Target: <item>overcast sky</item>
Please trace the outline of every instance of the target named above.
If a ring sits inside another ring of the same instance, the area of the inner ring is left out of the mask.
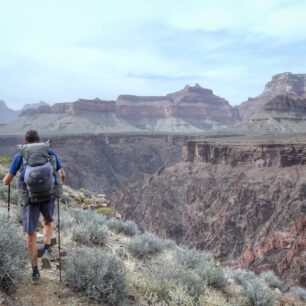
[[[233,105],[259,94],[272,75],[287,71],[295,73],[306,73],[306,1],[268,0],[245,1],[239,0],[187,0],[39,0],[0,0],[0,99],[4,100],[9,107],[16,109],[27,103],[35,103],[42,100],[52,104],[56,102],[74,101],[79,98],[88,98],[115,99],[119,94],[160,95],[179,90],[186,84],[200,83],[203,87],[213,89],[214,93],[225,98]]]

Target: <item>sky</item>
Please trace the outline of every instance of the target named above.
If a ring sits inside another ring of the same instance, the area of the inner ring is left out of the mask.
[[[17,109],[28,103],[43,101],[51,103],[74,101],[80,98],[97,98],[114,101],[119,94],[152,95],[162,95],[179,90],[187,84],[199,83],[203,87],[212,89],[216,95],[226,98],[234,106],[249,98],[259,95],[268,81],[276,74],[289,71],[293,73],[306,73],[306,1],[270,0],[213,0],[75,0],[0,0],[0,100],[4,100],[10,108]]]

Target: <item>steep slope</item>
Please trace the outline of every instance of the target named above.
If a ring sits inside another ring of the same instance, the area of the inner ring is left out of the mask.
[[[173,238],[190,246],[210,251],[222,261],[236,260],[245,256],[246,249],[255,252],[256,247],[268,237],[279,232],[289,232],[306,214],[305,200],[306,162],[306,143],[232,143],[224,144],[189,141],[184,147],[181,161],[169,167],[162,168],[153,175],[133,180],[120,192],[114,196],[115,206],[125,218],[130,218],[160,235]],[[265,264],[290,282],[306,286],[306,241],[305,237],[306,227],[302,226],[298,235],[292,236],[291,243],[285,244],[280,248],[275,247],[266,252],[258,259],[253,258],[247,265],[255,269]],[[286,253],[291,250],[296,250],[284,270],[277,267],[284,260]]]

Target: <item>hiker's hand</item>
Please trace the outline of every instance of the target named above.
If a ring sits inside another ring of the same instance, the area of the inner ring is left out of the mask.
[[[7,173],[3,180],[3,184],[5,185],[9,185],[13,179],[14,176],[10,173]]]

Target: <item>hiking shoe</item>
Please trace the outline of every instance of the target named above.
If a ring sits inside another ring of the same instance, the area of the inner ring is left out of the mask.
[[[42,259],[42,269],[50,269],[51,267],[51,256],[50,251],[46,250],[43,254]]]
[[[34,271],[32,273],[32,283],[34,284],[38,284],[40,279],[40,274],[38,270]]]

